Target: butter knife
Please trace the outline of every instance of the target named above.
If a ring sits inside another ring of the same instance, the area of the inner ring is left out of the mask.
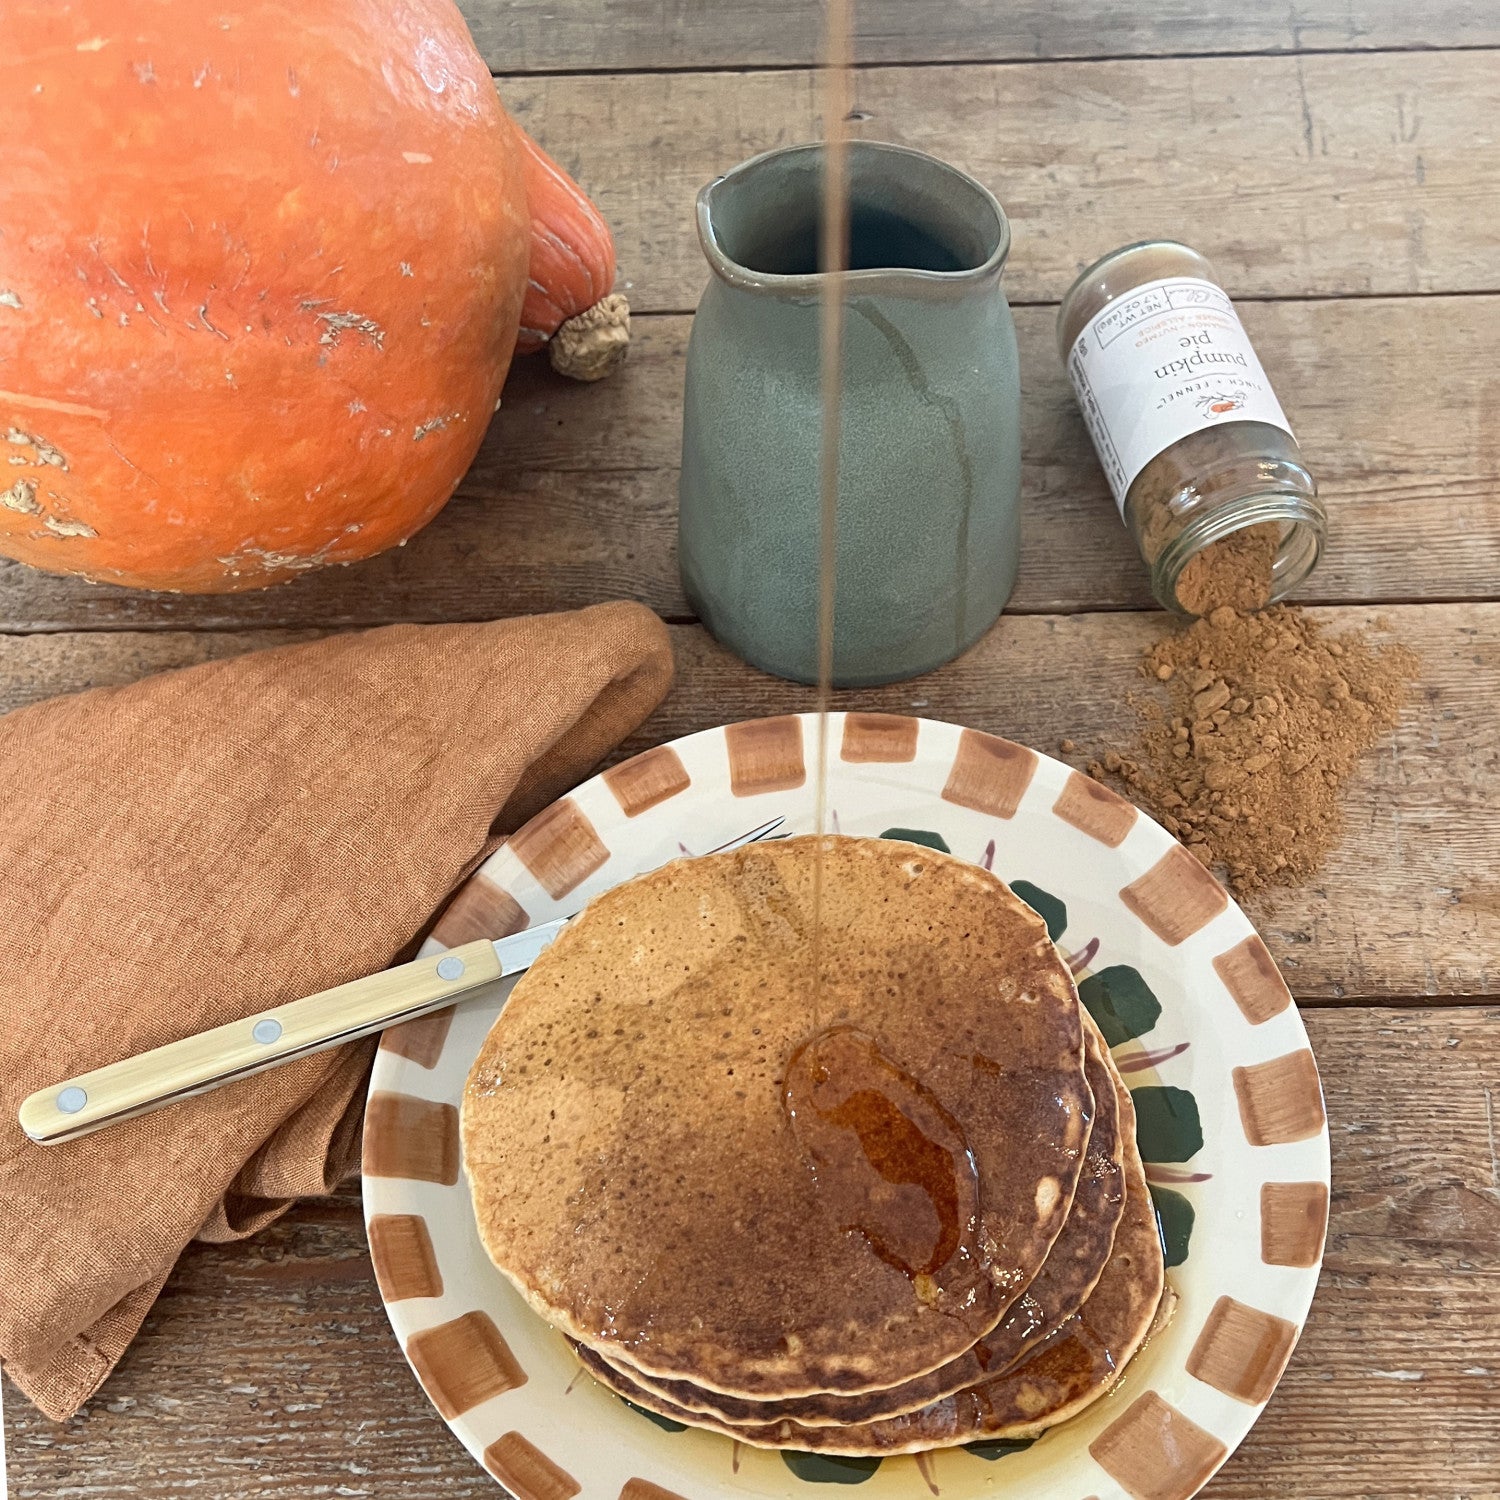
[[[571,919],[561,918],[497,940],[482,939],[415,960],[175,1041],[60,1082],[28,1096],[17,1115],[24,1133],[37,1144],[59,1144],[250,1075],[450,1006],[477,988],[524,972]],[[709,852],[723,852],[770,837],[786,820],[778,817]]]

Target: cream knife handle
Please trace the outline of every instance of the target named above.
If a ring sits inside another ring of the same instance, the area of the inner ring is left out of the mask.
[[[27,1137],[43,1145],[62,1142],[300,1056],[344,1042],[446,1006],[478,986],[503,977],[502,962],[490,940],[479,940],[344,984],[180,1040],[48,1087],[26,1098],[17,1115]]]

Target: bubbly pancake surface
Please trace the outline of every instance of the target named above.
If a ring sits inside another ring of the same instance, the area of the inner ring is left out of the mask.
[[[1034,1277],[1064,1224],[1081,1170],[1092,1109],[1075,988],[1040,919],[990,873],[923,848],[884,840],[826,839],[819,982],[811,968],[813,839],[792,839],[677,863],[599,896],[518,984],[472,1068],[463,1105],[464,1152],[479,1228],[490,1255],[545,1318],[582,1344],[602,1346],[648,1375],[760,1400],[883,1389],[946,1364],[991,1330]]]
[[[1106,1045],[1085,1011],[1086,1076],[1096,1104],[1083,1168],[1068,1219],[1036,1277],[995,1328],[971,1349],[932,1372],[884,1390],[855,1395],[816,1395],[777,1401],[752,1401],[707,1391],[683,1381],[660,1381],[634,1368],[606,1344],[591,1351],[600,1361],[617,1369],[636,1389],[635,1400],[658,1396],[670,1404],[663,1413],[698,1412],[731,1424],[762,1424],[783,1420],[814,1426],[867,1423],[913,1411],[1004,1370],[1078,1311],[1094,1288],[1107,1264],[1124,1207],[1124,1142],[1119,1119],[1120,1103]]]
[[[1124,1209],[1103,1274],[1082,1308],[1006,1371],[983,1376],[965,1388],[913,1412],[866,1424],[808,1426],[785,1420],[760,1424],[731,1424],[677,1407],[638,1387],[588,1349],[578,1351],[586,1367],[604,1385],[651,1410],[718,1431],[753,1446],[799,1449],[854,1456],[885,1455],[921,1451],[976,1441],[1027,1438],[1072,1416],[1108,1392],[1151,1330],[1166,1287],[1161,1239],[1134,1135],[1134,1111],[1124,1084],[1115,1078],[1126,1145]]]

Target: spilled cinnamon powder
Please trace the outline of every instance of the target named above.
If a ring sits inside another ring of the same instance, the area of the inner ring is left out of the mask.
[[[1252,614],[1240,603],[1269,572],[1264,552],[1248,531],[1218,545],[1218,555],[1199,581],[1218,596],[1199,597],[1207,616],[1158,640],[1146,651],[1141,672],[1162,688],[1166,697],[1139,704],[1144,722],[1137,742],[1126,752],[1111,750],[1087,767],[1095,778],[1112,781],[1131,799],[1144,805],[1208,867],[1219,870],[1238,894],[1303,882],[1317,871],[1341,834],[1340,792],[1364,753],[1395,725],[1420,661],[1400,644],[1376,645],[1370,630],[1356,629],[1335,635],[1296,607],[1280,605]]]
[[[1271,596],[1271,571],[1279,538],[1276,526],[1251,526],[1198,553],[1179,580],[1178,599],[1204,617],[1158,640],[1146,652],[1141,671],[1165,693],[1138,705],[1144,722],[1138,740],[1128,751],[1111,750],[1089,765],[1089,775],[1118,784],[1242,895],[1273,885],[1295,885],[1317,871],[1341,832],[1340,794],[1365,752],[1397,722],[1420,661],[1402,645],[1377,646],[1367,629],[1333,634],[1302,610],[1285,604],[1253,612]]]

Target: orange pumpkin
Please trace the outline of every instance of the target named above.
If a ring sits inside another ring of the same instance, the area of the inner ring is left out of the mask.
[[[530,159],[451,0],[249,0],[229,8],[180,0],[9,0],[0,57],[0,133],[8,157],[0,182],[0,552],[42,568],[142,587],[211,593],[261,587],[323,565],[360,560],[406,539],[440,510],[474,457],[509,365],[540,240],[544,275],[572,282],[533,289],[565,318],[609,292],[608,282],[583,289],[578,264],[605,278],[596,213],[580,255],[559,272],[553,239],[579,232],[575,185],[539,196],[535,234],[525,188]]]

